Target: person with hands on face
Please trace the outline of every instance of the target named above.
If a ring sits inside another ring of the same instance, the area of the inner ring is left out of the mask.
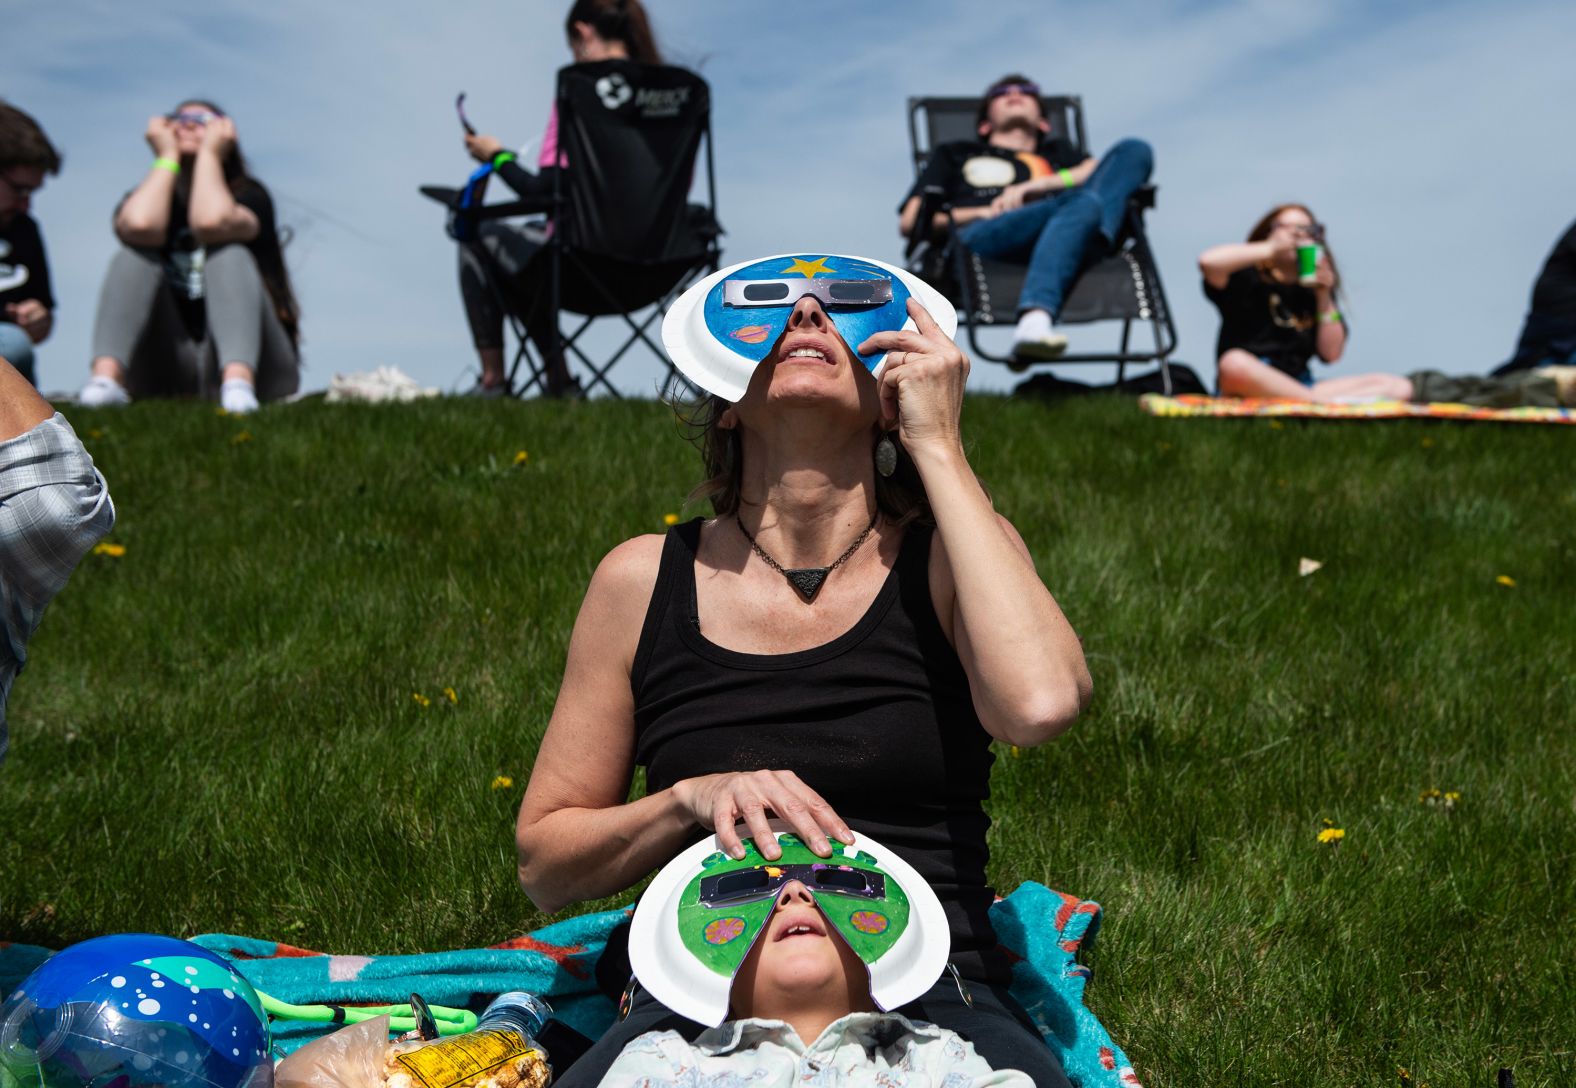
[[[900,232],[911,238],[927,192],[940,191],[951,210],[935,212],[928,233],[938,239],[954,224],[970,249],[983,256],[1028,266],[1019,301],[1013,348],[1014,361],[1025,364],[1054,360],[1066,351],[1068,340],[1054,326],[1090,246],[1115,244],[1131,195],[1150,178],[1154,156],[1148,144],[1136,139],[1119,140],[1099,162],[1078,150],[1065,136],[1051,136],[1037,85],[1024,76],[1012,73],[996,81],[984,94],[977,114],[978,141],[949,142],[935,147],[899,212]]]
[[[1090,682],[1077,637],[1039,577],[1020,535],[992,504],[967,463],[959,421],[968,361],[950,338],[956,315],[941,296],[914,276],[878,262],[833,255],[789,255],[723,269],[685,291],[664,320],[663,341],[678,368],[708,395],[696,420],[713,516],[619,544],[599,563],[574,626],[562,685],[522,803],[517,828],[520,881],[537,906],[549,911],[628,889],[704,832],[715,831],[725,852],[742,856],[736,822],[762,841],[772,817],[781,819],[820,857],[866,833],[883,840],[937,890],[951,930],[952,961],[974,991],[968,1007],[949,979],[933,994],[936,1022],[970,1037],[992,1066],[1029,1069],[1041,1085],[1065,1081],[1006,986],[1011,976],[990,926],[985,811],[993,740],[1028,747],[1069,728],[1089,698]],[[628,1017],[565,1074],[564,1085],[591,1084],[633,1035],[679,1019],[643,994]],[[636,765],[645,767],[645,795],[627,799]],[[986,1044],[985,1022],[1002,1029]]]
[[[140,396],[198,396],[218,400],[226,410],[243,414],[295,392],[299,385],[298,312],[284,261],[271,198],[264,186],[249,174],[233,120],[210,102],[187,99],[172,113],[151,118],[144,134],[155,159],[140,183],[121,201],[113,220],[120,244],[104,281],[95,325],[91,377],[79,395],[79,402],[91,406],[124,404]]]
[[[486,220],[478,224],[476,240],[459,245],[459,275],[462,298],[482,374],[469,395],[492,399],[508,393],[504,354],[504,306],[524,323],[528,334],[542,351],[545,374],[543,394],[550,397],[580,396],[582,391],[556,346],[541,260],[532,260],[545,247],[550,226],[539,221],[520,223]],[[640,0],[574,0],[563,25],[575,65],[621,59],[654,66],[663,63],[647,13]],[[559,145],[556,102],[540,144],[535,174],[523,167],[496,136],[468,132],[464,137],[465,150],[475,161],[492,164],[499,178],[527,200],[552,196],[554,189],[553,171],[570,168]]]
[[[23,377],[36,384],[34,346],[43,342],[52,331],[54,302],[46,253],[39,227],[30,214],[32,196],[43,187],[46,175],[59,174],[61,157],[36,121],[24,112],[0,100],[0,353]]]
[[[1314,383],[1308,365],[1315,356],[1329,365],[1339,360],[1344,350],[1349,330],[1339,308],[1340,277],[1334,255],[1324,243],[1324,229],[1305,205],[1285,203],[1271,210],[1251,229],[1246,242],[1211,247],[1198,257],[1206,295],[1216,306],[1223,318],[1217,344],[1218,390],[1226,396],[1278,396],[1301,400],[1327,400],[1391,392],[1386,383],[1369,379],[1391,377],[1366,375]],[[1321,250],[1313,283],[1300,283],[1298,247],[1319,243]]]

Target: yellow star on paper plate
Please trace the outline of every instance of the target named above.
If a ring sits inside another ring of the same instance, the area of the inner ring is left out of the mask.
[[[818,274],[831,274],[836,271],[826,267],[825,262],[830,258],[822,257],[812,261],[795,258],[789,267],[781,270],[781,274],[801,274],[808,278],[813,278]]]

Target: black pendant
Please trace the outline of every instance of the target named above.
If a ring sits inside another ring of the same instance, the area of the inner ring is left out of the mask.
[[[785,577],[806,602],[812,602],[830,572],[830,567],[812,568],[789,569],[784,572]]]

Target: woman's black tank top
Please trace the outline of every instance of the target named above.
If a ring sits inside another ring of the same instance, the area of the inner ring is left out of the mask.
[[[647,790],[653,794],[686,778],[720,772],[790,769],[828,801],[856,832],[866,832],[904,857],[935,889],[951,923],[952,961],[966,978],[1004,984],[1011,974],[987,917],[993,894],[986,882],[989,774],[995,756],[971,702],[968,679],[935,614],[927,575],[932,529],[913,525],[906,531],[897,562],[866,614],[848,631],[820,647],[775,656],[728,651],[707,640],[699,627],[694,572],[701,520],[670,528],[632,670],[636,731],[636,762],[647,769]]]

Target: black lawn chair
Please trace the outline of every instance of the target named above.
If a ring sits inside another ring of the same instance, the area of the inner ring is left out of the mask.
[[[1144,212],[1155,205],[1156,187],[1146,184],[1131,197],[1118,239],[1109,252],[1091,250],[1066,300],[1059,324],[1077,324],[1111,320],[1123,322],[1119,352],[1064,354],[1054,363],[1116,363],[1121,383],[1128,363],[1158,362],[1167,394],[1171,386],[1168,358],[1177,345],[1175,328],[1144,228]],[[933,237],[930,225],[937,212],[952,212],[942,192],[926,192],[905,254],[911,269],[933,284],[958,306],[973,354],[994,362],[1012,364],[1010,355],[987,352],[979,340],[980,327],[1011,326],[1017,321],[1016,304],[1027,270],[1021,265],[980,257],[959,240],[955,228]],[[916,174],[921,171],[931,149],[943,143],[978,139],[976,120],[979,99],[963,97],[918,97],[909,99],[909,129]],[[1040,100],[1053,136],[1062,136],[1087,155],[1088,144],[1081,101],[1078,96],[1046,96]],[[1153,330],[1154,351],[1130,348],[1134,325],[1147,322]]]
[[[508,387],[518,395],[545,386],[547,356],[576,357],[589,373],[584,393],[599,385],[616,397],[621,395],[606,375],[636,343],[643,343],[668,366],[662,396],[683,380],[648,331],[685,287],[719,266],[721,229],[717,222],[708,83],[683,68],[612,60],[564,67],[557,75],[558,137],[566,168],[555,171],[551,197],[459,209],[460,191],[423,187],[423,192],[450,205],[452,217],[472,216],[472,221],[545,213],[553,226],[547,243],[527,267],[527,279],[549,293],[555,344],[536,347],[546,355],[539,362],[512,305],[503,305],[519,343],[508,373]],[[599,366],[577,343],[598,318],[617,315],[628,325],[629,335]],[[704,203],[691,204],[688,197],[702,146],[706,187]],[[580,317],[573,331],[564,335],[563,313]],[[523,367],[530,372],[522,384],[518,378]]]

